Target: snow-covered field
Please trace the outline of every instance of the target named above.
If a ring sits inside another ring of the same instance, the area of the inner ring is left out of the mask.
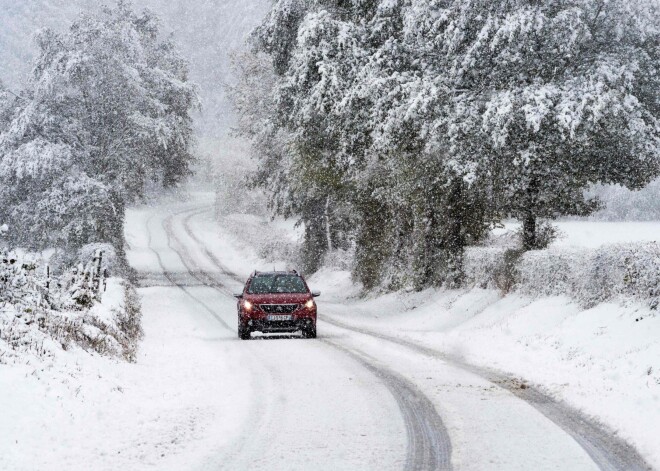
[[[558,221],[552,223],[560,230],[557,239],[552,243],[552,247],[580,247],[595,248],[610,244],[637,242],[660,242],[660,221],[636,222],[615,222],[586,220],[584,221]],[[500,236],[508,232],[516,231],[521,226],[515,222],[509,222],[501,229],[497,229],[493,232]]]

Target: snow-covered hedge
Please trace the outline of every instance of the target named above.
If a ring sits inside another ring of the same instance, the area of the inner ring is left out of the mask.
[[[660,243],[643,243],[609,245],[594,249],[578,248],[553,248],[523,253],[497,248],[471,248],[466,252],[465,261],[466,283],[471,286],[502,289],[506,291],[510,289],[536,296],[567,295],[579,302],[583,307],[590,307],[602,302],[618,299],[632,299],[648,303],[653,308],[657,308],[660,302]]]
[[[640,243],[610,245],[595,249],[551,249],[543,251],[533,251],[525,254],[518,265],[517,284],[522,292],[538,295],[549,295],[566,294],[577,300],[586,307],[619,298],[629,298],[649,302],[652,307],[657,307],[660,295],[660,245],[656,243]]]
[[[464,261],[465,283],[469,285],[484,288],[498,288],[496,278],[503,265],[504,255],[507,249],[500,247],[470,247],[465,250]]]
[[[94,278],[93,274],[99,271],[90,259],[86,264],[80,263],[58,277],[48,277],[43,261],[29,255],[19,256],[5,250],[0,261],[0,364],[52,356],[60,351],[78,347],[100,354],[134,360],[138,342],[141,337],[140,308],[139,299],[132,284],[119,278]],[[111,267],[103,262],[102,269]],[[113,256],[106,258],[111,264]],[[95,252],[91,251],[89,255],[93,257]],[[107,253],[112,256],[113,250]]]

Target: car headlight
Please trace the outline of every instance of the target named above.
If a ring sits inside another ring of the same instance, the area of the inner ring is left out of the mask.
[[[314,301],[311,299],[305,303],[305,307],[309,309],[313,308],[315,305]]]
[[[246,300],[243,302],[243,306],[245,310],[250,311],[252,309],[253,305],[252,303]]]

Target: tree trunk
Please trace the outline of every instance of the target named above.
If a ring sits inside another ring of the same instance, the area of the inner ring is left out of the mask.
[[[466,242],[464,233],[466,213],[467,209],[464,200],[464,184],[460,178],[454,178],[450,183],[449,189],[438,190],[438,198],[442,198],[442,205],[429,205],[426,210],[424,220],[426,225],[425,236],[423,243],[426,256],[420,263],[421,269],[417,269],[417,289],[421,289],[427,286],[439,286],[444,285],[451,288],[460,286],[463,279],[463,261],[464,249]],[[441,192],[446,192],[443,196]]]
[[[305,234],[302,249],[302,267],[305,274],[310,275],[316,272],[321,266],[327,251],[326,228],[324,213],[324,205],[323,200],[315,199],[309,203],[303,212],[302,216],[305,227]]]
[[[326,199],[325,212],[324,216],[325,216],[326,233],[327,245],[327,249],[330,253],[333,249],[331,234],[330,217],[329,213],[330,211],[329,206],[330,208],[330,195]]]
[[[390,223],[391,219],[388,215],[388,208],[375,200],[370,200],[362,202],[360,209],[362,220],[356,240],[356,259],[354,275],[364,286],[366,290],[374,289],[381,282],[388,267],[384,267],[386,262],[390,258],[392,247],[390,243],[392,230]]]
[[[464,202],[464,197],[463,190],[464,184],[462,180],[458,178],[454,178],[452,185],[448,207],[448,226],[446,229],[446,267],[445,282],[449,287],[454,288],[458,287],[462,284],[463,278],[463,261],[464,249],[466,244],[464,232],[464,221],[466,208]]]
[[[523,249],[527,251],[528,250],[532,250],[537,248],[536,218],[535,214],[530,211],[525,213],[523,220]]]
[[[525,206],[523,216],[523,235],[522,239],[524,251],[538,249],[536,216],[537,212],[536,209],[538,193],[538,183],[536,178],[532,177],[527,188]]]

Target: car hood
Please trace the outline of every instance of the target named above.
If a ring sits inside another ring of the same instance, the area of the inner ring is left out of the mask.
[[[308,293],[273,293],[271,294],[245,294],[244,299],[256,304],[302,304],[313,297]]]

